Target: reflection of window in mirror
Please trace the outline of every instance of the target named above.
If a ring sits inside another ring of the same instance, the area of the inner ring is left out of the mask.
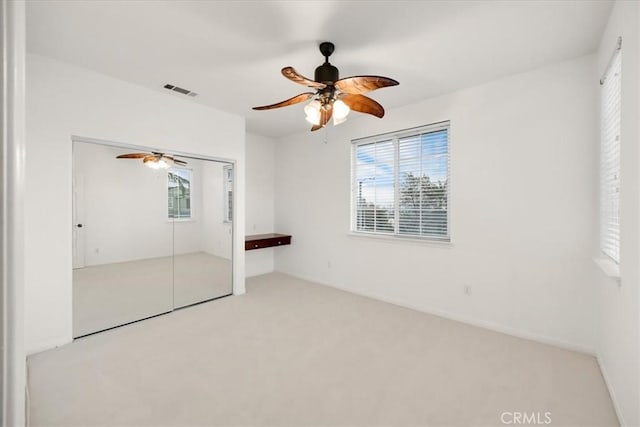
[[[224,190],[224,222],[232,222],[233,216],[233,165],[225,165],[223,168]]]
[[[191,193],[192,171],[187,169],[179,168],[173,168],[168,171],[168,219],[178,219],[187,220],[192,218],[191,205]]]

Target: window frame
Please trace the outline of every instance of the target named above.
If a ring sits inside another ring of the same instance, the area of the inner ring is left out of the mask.
[[[234,193],[235,169],[233,164],[224,164],[223,167],[223,223],[233,223],[233,218],[234,210],[233,201]],[[229,193],[231,193],[231,203],[229,203]],[[231,173],[231,179],[228,178],[229,170]]]
[[[355,139],[351,141],[351,193],[350,216],[350,235],[398,241],[414,241],[437,244],[452,245],[451,208],[451,120],[446,120],[393,132]],[[447,232],[444,236],[399,233],[400,221],[399,222],[400,200],[400,147],[399,140],[403,138],[440,131],[447,130],[447,212],[446,216]],[[385,141],[393,141],[394,159],[394,229],[392,233],[376,231],[357,230],[358,189],[357,176],[357,158],[356,151],[358,146]]]
[[[622,190],[621,175],[621,159],[620,155],[622,138],[622,130],[621,126],[622,116],[621,106],[622,102],[622,40],[619,38],[615,49],[601,80],[600,103],[600,133],[599,184],[600,188],[599,207],[599,250],[601,254],[617,266],[620,262],[621,242],[620,199]],[[616,94],[618,104],[617,115],[614,119],[617,123],[617,138],[613,142],[606,139],[606,133],[612,125],[607,126],[606,120],[612,118],[605,112],[605,107],[608,97],[605,91],[607,83],[614,71],[618,71],[617,81],[618,85]],[[617,222],[617,234],[605,231],[611,224],[608,220],[612,220],[612,216],[606,213],[606,205],[616,198]],[[608,175],[612,169],[617,172],[615,180],[617,187],[616,195],[606,190],[611,190],[611,184]],[[605,157],[607,152],[611,152],[613,148],[617,153],[617,158]],[[614,69],[619,64],[619,70]],[[614,244],[610,243],[613,238]]]
[[[173,166],[165,170],[167,171],[166,178],[167,204],[167,220],[170,222],[187,222],[195,220],[194,211],[193,187],[194,179],[194,170],[190,168]],[[171,217],[169,213],[169,204],[170,198],[168,193],[169,189],[169,174],[175,171],[187,171],[189,174],[189,217]]]

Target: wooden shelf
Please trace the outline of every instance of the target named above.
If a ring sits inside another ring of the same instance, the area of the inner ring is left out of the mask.
[[[286,245],[290,245],[292,236],[283,234],[271,233],[266,234],[252,235],[245,236],[245,250],[250,250]]]

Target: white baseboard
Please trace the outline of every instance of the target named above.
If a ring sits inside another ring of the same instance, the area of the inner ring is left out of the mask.
[[[255,277],[271,273],[276,272],[272,269],[268,270],[263,270],[253,271],[245,275],[245,278],[248,278]]]
[[[601,373],[608,391],[619,423],[621,427],[623,427],[627,425],[625,421],[620,408],[617,400],[616,395],[610,381],[606,368],[605,368],[599,355],[597,355],[596,358]]]
[[[596,353],[594,349],[578,345],[535,333],[516,329],[503,325],[489,321],[474,319],[431,307],[419,305],[400,299],[374,293],[356,290],[338,285],[320,282],[311,278],[277,271],[277,272],[302,279],[311,282],[330,287],[351,293],[425,313],[430,314],[469,325],[479,327],[504,334],[545,344],[572,351],[583,353],[595,357]]]

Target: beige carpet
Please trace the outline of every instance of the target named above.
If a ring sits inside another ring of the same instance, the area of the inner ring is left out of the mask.
[[[248,294],[225,298],[85,338],[68,345],[29,358],[30,417],[32,425],[144,425],[149,426],[228,425],[265,426],[400,426],[501,425],[502,412],[550,413],[551,426],[617,426],[611,402],[594,357],[480,329],[275,273],[247,280]]]
[[[232,268],[230,260],[201,252],[167,257],[163,257],[94,266],[73,270],[73,336],[77,337],[159,314],[167,312],[173,309],[232,293]]]

